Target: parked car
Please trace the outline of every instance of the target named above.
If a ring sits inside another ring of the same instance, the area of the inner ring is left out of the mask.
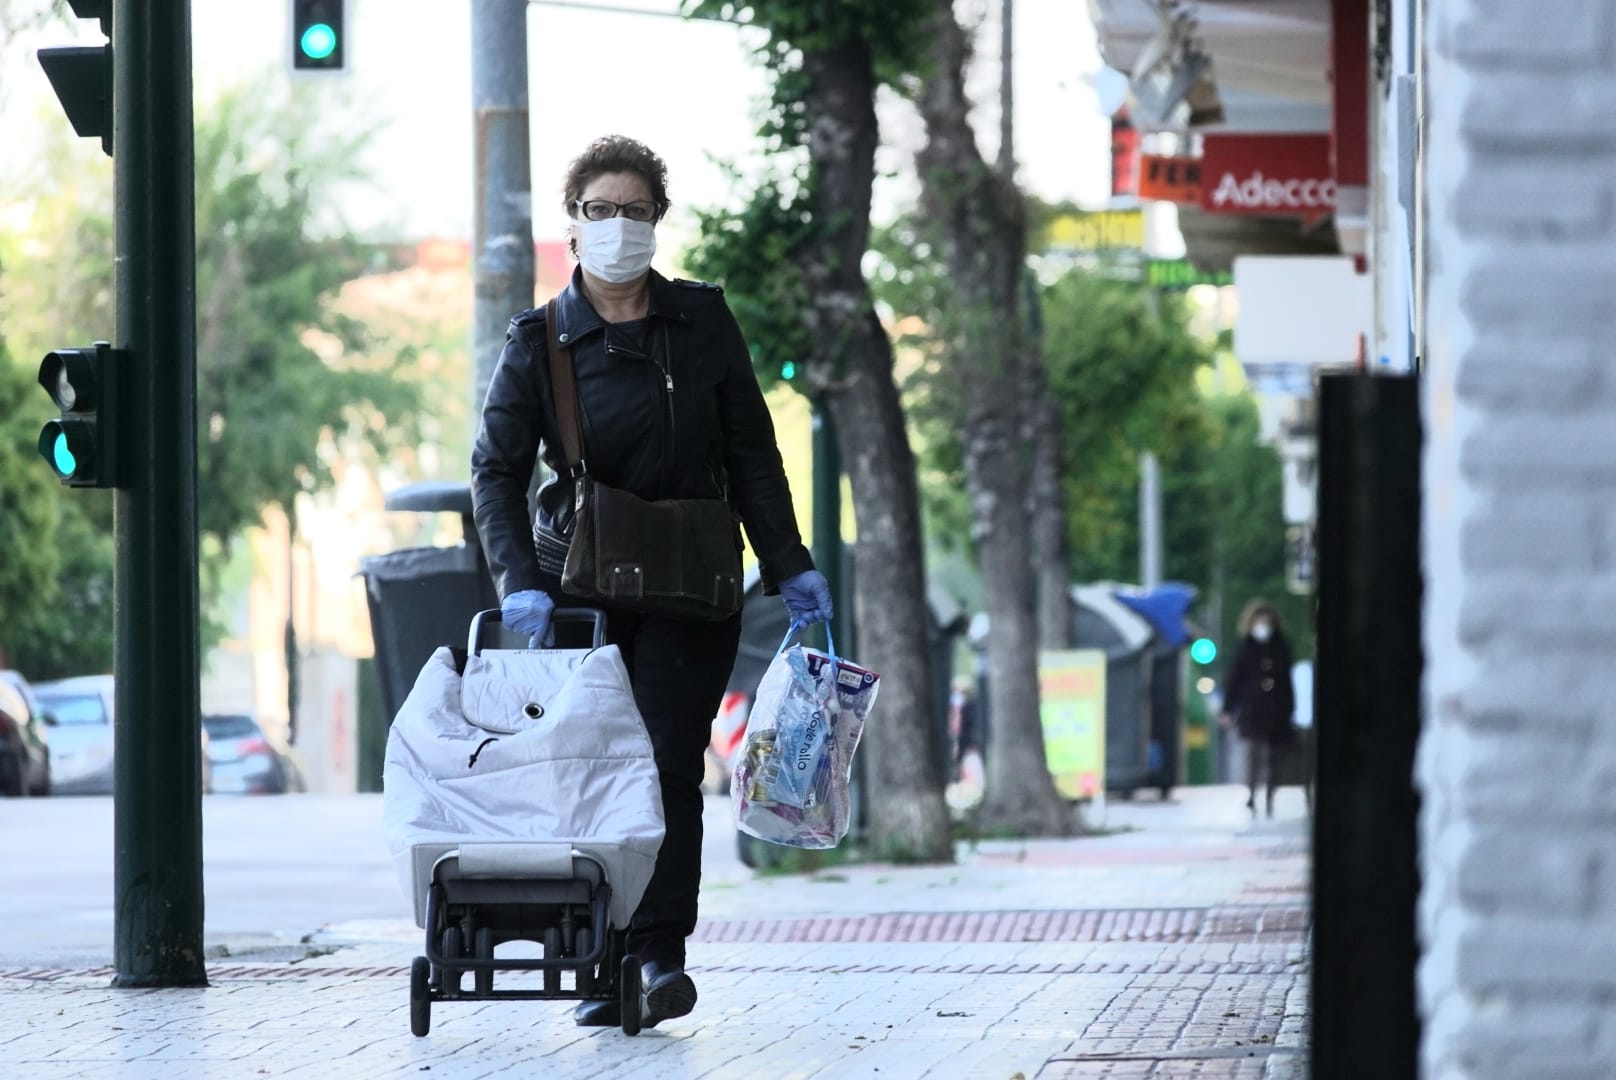
[[[281,794],[304,790],[302,774],[290,749],[277,737],[270,734],[251,715],[239,714],[203,715],[203,728],[207,736],[212,768],[212,789],[215,793],[266,794]]]
[[[58,794],[112,794],[114,786],[114,678],[110,675],[93,675],[40,683],[35,689],[47,712],[56,718],[51,730],[53,753],[54,789]],[[203,793],[211,792],[211,763],[209,759],[207,732],[199,730]]]
[[[54,720],[44,709],[26,678],[16,671],[0,669],[0,796],[12,797],[49,795],[52,788],[52,766],[47,728]]]
[[[35,689],[42,704],[55,718],[51,731],[53,754],[54,789],[57,794],[111,794],[113,790],[113,678],[109,674],[71,678],[37,684]]]

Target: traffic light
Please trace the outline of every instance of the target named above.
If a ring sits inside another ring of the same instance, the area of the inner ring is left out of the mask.
[[[797,374],[797,365],[794,361],[786,360],[780,365],[780,375],[781,379],[788,382],[793,380]]]
[[[345,0],[292,0],[291,32],[292,64],[294,71],[342,72],[345,68]]]
[[[81,137],[100,138],[104,152],[110,156],[113,152],[113,64],[111,47],[109,43],[97,46],[76,46],[45,48],[38,51],[38,58],[76,133]],[[103,32],[110,36],[112,0],[68,0],[78,18],[98,18]]]
[[[1209,637],[1199,637],[1191,644],[1190,651],[1191,659],[1198,664],[1205,666],[1211,664],[1217,658],[1218,652],[1217,646]]]
[[[62,348],[47,353],[39,368],[38,381],[62,411],[61,417],[47,422],[39,435],[38,449],[63,484],[73,487],[117,487],[116,410],[118,364],[124,358],[105,341],[88,348]]]

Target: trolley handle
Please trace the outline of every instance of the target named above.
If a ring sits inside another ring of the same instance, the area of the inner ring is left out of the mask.
[[[606,613],[598,608],[557,608],[552,612],[551,623],[552,627],[571,623],[590,623],[592,630],[592,647],[599,648],[606,644]],[[470,655],[481,654],[485,628],[491,625],[502,625],[501,611],[497,608],[477,612],[472,619],[467,650]]]

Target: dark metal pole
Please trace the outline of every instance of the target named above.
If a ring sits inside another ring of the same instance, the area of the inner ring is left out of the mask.
[[[1411,1080],[1418,1075],[1419,1025],[1414,977],[1419,955],[1416,931],[1418,797],[1412,773],[1422,718],[1421,432],[1419,382],[1415,377],[1332,374],[1320,378],[1319,428],[1317,661],[1314,688],[1317,771],[1313,855],[1314,901],[1311,1076],[1316,1080]]]
[[[512,316],[534,305],[535,280],[529,130],[527,43],[527,0],[472,0],[472,53],[476,208],[474,261],[473,414],[479,415]]]
[[[812,550],[816,566],[826,578],[832,595],[835,612],[831,627],[839,652],[851,653],[857,648],[850,635],[852,603],[845,589],[845,557],[841,531],[841,464],[834,423],[830,412],[819,399],[810,399],[812,403]]]
[[[195,424],[194,242],[194,165],[189,0],[115,0],[113,16],[116,346],[128,352],[131,377],[122,379],[127,484],[115,494],[115,890],[115,987],[204,986],[203,913]]]

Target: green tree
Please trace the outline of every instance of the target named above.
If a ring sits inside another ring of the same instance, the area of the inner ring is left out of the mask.
[[[1199,446],[1207,435],[1194,376],[1211,359],[1206,346],[1189,334],[1178,301],[1131,283],[1110,280],[1076,269],[1057,280],[1044,293],[1045,349],[1052,392],[1061,407],[1065,435],[1065,469],[1073,574],[1077,580],[1134,580],[1138,574],[1137,490],[1139,454],[1147,450],[1169,460],[1181,445]]]
[[[1136,581],[1139,569],[1138,460],[1142,450],[1154,451],[1161,462],[1164,576],[1197,586],[1200,615],[1219,644],[1232,642],[1239,608],[1254,595],[1274,601],[1292,628],[1293,643],[1304,656],[1309,650],[1309,602],[1286,592],[1281,460],[1262,440],[1255,402],[1249,393],[1206,393],[1196,381],[1214,359],[1212,347],[1189,333],[1179,300],[1138,286],[1074,270],[1045,291],[1046,344],[1055,392],[1065,417],[1068,455],[1066,472],[1074,573],[1078,580]]]
[[[349,110],[346,129],[331,128],[329,102],[295,93],[288,100],[257,85],[232,93],[196,114],[196,172],[198,432],[198,506],[204,608],[212,607],[232,543],[273,504],[293,513],[297,495],[329,484],[331,462],[340,452],[364,448],[379,456],[413,443],[422,387],[408,355],[374,351],[366,325],[336,313],[331,302],[338,288],[364,271],[366,249],[331,210],[344,187],[364,182],[357,168],[371,125]],[[51,157],[79,166],[36,174],[33,190],[9,194],[33,209],[26,232],[0,236],[5,268],[0,307],[15,342],[26,340],[33,356],[53,344],[80,343],[111,335],[112,262],[110,168],[68,144],[52,148]],[[111,524],[107,493],[71,492],[53,499],[27,480],[35,504],[56,507],[64,559],[54,567],[62,592],[56,602],[79,612],[77,625],[58,619],[78,640],[56,641],[29,620],[29,643],[12,642],[12,652],[35,656],[38,672],[105,670],[110,666],[110,603],[96,603],[110,574]],[[18,467],[49,478],[33,451],[33,441],[50,405],[38,387],[17,402],[18,428],[31,428],[22,459],[0,458],[0,475]],[[56,175],[74,178],[60,187],[48,181]]]
[[[759,136],[774,150],[774,172],[743,198],[740,213],[710,213],[702,219],[702,242],[690,261],[694,272],[723,282],[754,347],[762,377],[772,379],[791,360],[803,388],[834,420],[841,457],[847,468],[857,524],[855,611],[861,660],[883,672],[883,721],[865,734],[872,846],[883,858],[949,862],[953,854],[935,747],[937,713],[923,628],[927,619],[917,475],[893,369],[892,345],[875,311],[862,263],[869,246],[871,196],[879,134],[875,109],[876,90],[915,70],[921,56],[928,0],[751,0],[698,0],[686,4],[688,13],[749,23],[767,35],[757,54],[773,75],[772,96]]]
[[[978,816],[985,829],[1024,835],[1061,835],[1075,829],[1072,812],[1048,773],[1039,704],[1037,594],[1030,498],[1035,448],[1053,454],[1057,448],[1041,439],[1054,418],[1034,408],[1044,381],[1028,319],[1024,198],[1015,185],[1009,148],[996,169],[983,156],[976,143],[965,77],[972,41],[957,19],[952,0],[934,0],[929,28],[929,64],[917,98],[928,140],[917,156],[926,234],[933,240],[939,265],[946,273],[947,300],[926,314],[937,344],[938,371],[932,381],[935,402],[957,428],[964,484],[983,587],[983,605],[992,627],[987,639],[989,738],[985,797]],[[1061,551],[1042,553],[1059,562]],[[1053,482],[1055,468],[1043,472]]]

